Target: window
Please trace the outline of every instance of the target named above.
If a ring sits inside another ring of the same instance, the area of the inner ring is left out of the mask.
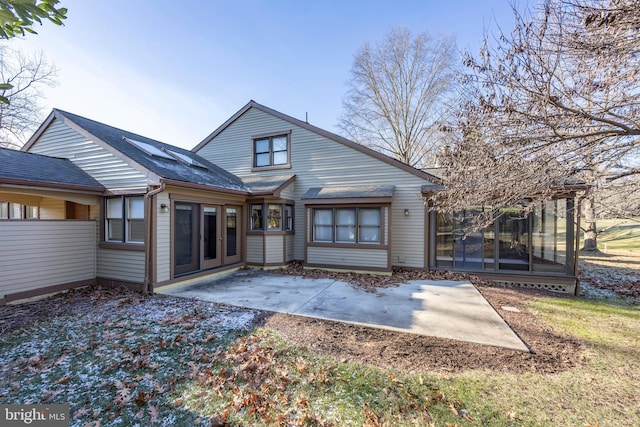
[[[264,231],[266,226],[266,231],[293,231],[293,205],[270,203],[268,204],[255,204],[251,205],[251,214],[250,223],[252,231]]]
[[[105,230],[105,240],[110,242],[137,243],[144,243],[145,232],[144,219],[144,196],[121,196],[106,199]]]
[[[0,202],[0,219],[9,219],[9,211],[10,213],[9,203],[7,202]]]
[[[0,219],[14,219],[18,220],[23,219],[38,219],[39,208],[36,206],[31,206],[8,202],[0,202]]]
[[[381,208],[319,208],[313,210],[313,242],[359,243],[364,244],[372,243],[377,244],[381,243]]]
[[[268,204],[268,219],[267,223],[268,227],[268,230],[282,230],[282,205]]]
[[[253,205],[251,207],[251,230],[263,230],[263,204]]]
[[[381,226],[380,209],[376,208],[359,208],[358,235],[358,240],[362,243],[380,243],[380,230]]]
[[[314,241],[319,242],[333,242],[333,209],[315,209],[313,217],[314,219]]]
[[[253,148],[254,146],[253,167],[258,168],[276,166],[285,166],[289,164],[289,136],[286,134],[281,135],[262,137],[254,139]]]
[[[284,229],[288,231],[293,229],[293,206],[289,205],[285,205],[285,207]]]

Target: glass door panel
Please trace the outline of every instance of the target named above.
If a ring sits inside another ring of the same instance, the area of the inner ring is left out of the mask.
[[[474,230],[473,218],[481,213],[481,209],[471,208],[460,212],[454,215],[454,267],[459,268],[482,270],[483,257],[483,234],[482,230]]]
[[[199,270],[199,244],[198,221],[198,206],[193,204],[176,203],[174,209],[174,275],[182,274]]]
[[[239,225],[241,221],[240,215],[241,211],[241,207],[226,207],[225,210],[226,237],[225,254],[225,264],[240,262],[241,257],[240,250],[241,237],[240,239],[240,229]]]
[[[221,248],[223,239],[220,225],[221,223],[220,206],[204,206],[202,214],[203,234],[202,262],[204,269],[213,268],[221,265]]]

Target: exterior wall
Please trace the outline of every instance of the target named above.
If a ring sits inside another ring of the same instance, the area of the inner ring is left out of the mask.
[[[295,260],[294,252],[295,246],[294,248],[295,242],[294,243],[295,237],[295,235],[288,234],[285,238],[285,243],[286,247],[285,252],[285,262],[289,262]]]
[[[58,157],[68,158],[108,189],[147,188],[147,177],[95,142],[88,139],[68,126],[58,119],[54,119],[50,125],[31,148],[29,152]]]
[[[163,204],[170,206],[170,201],[168,192],[162,192],[157,195],[155,205],[151,207],[155,211],[156,231],[155,253],[156,255],[156,281],[161,282],[171,280],[171,212],[160,212],[160,205]]]
[[[247,253],[246,262],[252,264],[263,264],[264,262],[263,250],[264,240],[264,235],[247,235],[247,244],[246,242]]]
[[[285,235],[281,234],[276,235],[265,235],[265,264],[280,264],[284,263],[284,241]]]
[[[250,109],[199,150],[198,154],[212,161],[221,167],[241,177],[258,174],[252,172],[252,136],[269,132],[291,132],[291,168],[258,172],[264,176],[296,174],[295,181],[284,191],[282,196],[296,200],[295,217],[295,246],[294,259],[304,260],[305,236],[304,206],[300,199],[309,188],[330,185],[395,185],[391,225],[392,245],[391,262],[395,265],[425,268],[425,209],[421,194],[421,187],[428,182],[408,172],[303,128],[254,108]],[[366,265],[372,265],[380,259],[371,252],[372,258]],[[409,216],[404,215],[404,209],[409,209]]]
[[[40,204],[40,219],[44,220],[59,219],[65,219],[66,213],[65,201],[57,199],[49,198],[43,198]]]
[[[59,285],[93,281],[96,276],[96,243],[94,239],[95,221],[58,221],[8,220],[0,222],[0,232],[3,247],[7,249],[0,258],[0,300],[12,294],[24,292],[43,290],[54,288]]]
[[[368,249],[364,250],[341,248],[317,247],[309,247],[307,250],[309,265],[332,266],[343,266],[350,269],[363,267],[378,268],[376,269],[384,268],[387,264],[387,250],[382,250]]]
[[[142,283],[144,280],[144,275],[145,251],[139,251],[123,250],[99,248],[97,260],[97,277],[127,282]]]
[[[383,270],[388,270],[392,268],[389,262],[389,253],[388,246],[390,242],[389,217],[390,207],[382,207],[382,241],[385,247],[378,247],[378,245],[361,245],[352,248],[345,245],[338,247],[328,247],[325,245],[319,246],[309,245],[306,254],[306,264],[311,265],[327,266],[331,265],[348,266],[358,269],[362,267],[366,267]],[[307,217],[311,223],[312,207],[309,207]],[[307,232],[307,239],[311,237],[311,232]]]

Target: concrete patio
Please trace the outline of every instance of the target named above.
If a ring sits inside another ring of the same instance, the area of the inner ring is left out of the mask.
[[[263,310],[345,322],[372,327],[465,341],[523,351],[530,350],[482,296],[471,283],[458,281],[417,280],[395,287],[381,288],[374,294],[355,287],[347,283],[326,278],[312,279],[259,270],[240,270],[235,272],[157,288],[157,293],[227,304]]]

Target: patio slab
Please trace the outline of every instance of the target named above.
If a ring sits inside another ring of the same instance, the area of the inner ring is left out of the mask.
[[[240,270],[224,276],[218,276],[156,289],[157,293],[221,303],[257,309],[319,318],[430,336],[453,339],[524,351],[530,350],[488,303],[471,283],[462,281],[415,280],[395,287],[380,288],[377,293],[370,293],[344,282],[328,279],[312,279],[296,276],[280,275],[272,272],[259,270]]]

